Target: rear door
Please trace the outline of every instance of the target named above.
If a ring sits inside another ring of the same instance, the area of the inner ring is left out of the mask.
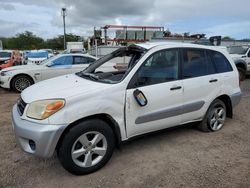
[[[208,57],[206,50],[201,49],[197,48],[184,48],[180,51],[182,51],[182,68],[183,90],[184,88],[183,97],[183,110],[182,123],[186,123],[192,121],[201,120],[211,102],[215,97],[219,95],[221,90],[220,85],[222,81],[219,74],[215,70],[214,64]]]
[[[82,56],[78,56],[76,55],[74,56],[73,57],[73,67],[72,65],[71,73],[75,73],[83,70],[91,64],[96,61],[94,58],[86,57]]]
[[[158,51],[151,55],[142,65],[137,71],[129,83],[126,93],[126,108],[125,106],[126,122],[127,136],[130,137],[157,130],[177,125],[181,122],[182,104],[183,89],[182,82],[179,78],[179,49],[168,49],[166,50]],[[144,101],[144,106],[140,105],[139,101]]]
[[[235,89],[234,86],[239,84],[237,83],[239,82],[237,76],[233,70],[233,69],[230,63],[226,57],[221,53],[216,51],[210,50],[209,49],[208,54],[210,58],[213,62],[214,63],[217,74],[219,74],[220,82],[219,82],[221,89],[224,93],[230,93]]]

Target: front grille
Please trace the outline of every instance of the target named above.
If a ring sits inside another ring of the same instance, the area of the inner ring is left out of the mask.
[[[20,98],[17,103],[17,108],[20,115],[21,116],[22,116],[24,111],[27,104]]]

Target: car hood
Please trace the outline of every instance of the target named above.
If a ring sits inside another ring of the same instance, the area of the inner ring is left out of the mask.
[[[238,59],[243,58],[241,57],[245,55],[240,54],[230,54],[230,56],[234,59]]]
[[[76,96],[77,95],[84,95],[96,93],[100,93],[103,89],[106,89],[113,86],[111,84],[107,84],[98,82],[96,82],[82,78],[74,74],[70,74],[68,75],[60,76],[58,77],[43,81],[40,82],[31,86],[24,90],[21,94],[22,99],[27,103],[30,103],[34,101],[46,99],[51,99],[60,98],[65,99]]]
[[[0,61],[5,61],[11,59],[8,57],[2,57],[1,56]]]
[[[31,64],[33,65],[25,65],[15,66],[9,67],[4,69],[4,71],[16,71],[21,70],[19,71],[23,70],[27,71],[28,70],[39,70],[45,66],[41,65]]]

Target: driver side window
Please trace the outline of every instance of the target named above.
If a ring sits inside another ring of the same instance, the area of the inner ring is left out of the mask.
[[[71,57],[73,56],[64,56],[60,57],[54,60],[53,62],[53,66],[62,65],[72,65],[73,58]]]
[[[134,87],[139,87],[156,84],[166,82],[173,81],[178,79],[178,68],[179,56],[178,49],[169,49],[167,50],[162,50],[155,53],[148,58],[142,65],[134,76],[133,79],[134,83]]]

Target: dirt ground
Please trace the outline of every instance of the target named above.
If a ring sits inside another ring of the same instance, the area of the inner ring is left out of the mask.
[[[234,119],[227,119],[226,125],[221,131],[214,133],[201,133],[192,126],[186,126],[164,131],[132,141],[122,146],[121,150],[116,149],[113,156],[108,164],[103,168],[95,173],[84,176],[75,176],[70,174],[62,168],[56,156],[50,159],[42,159],[25,153],[19,149],[16,145],[11,124],[11,109],[20,94],[18,94],[0,89],[0,187],[42,187],[60,188],[77,187],[234,187],[245,188],[250,187],[250,77],[241,84],[243,95],[241,103],[234,109]]]

